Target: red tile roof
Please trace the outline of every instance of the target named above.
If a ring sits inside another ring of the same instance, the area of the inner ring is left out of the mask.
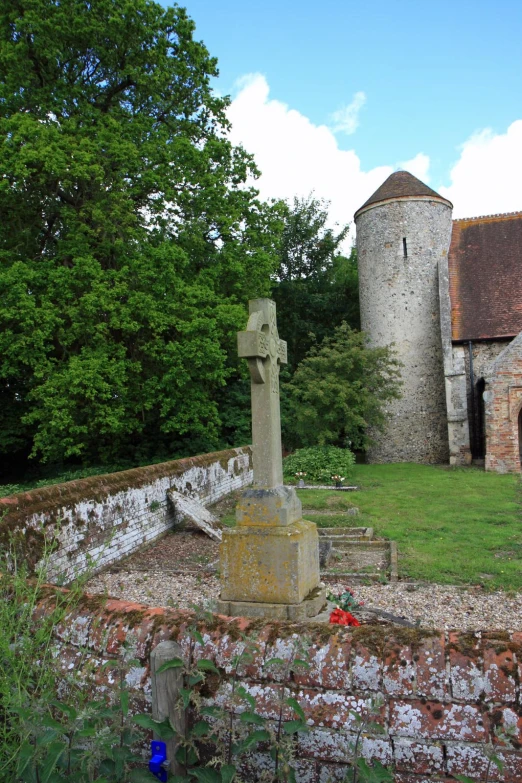
[[[450,296],[452,308],[452,336],[454,341],[513,337],[522,331],[522,212],[454,220],[449,255]]]

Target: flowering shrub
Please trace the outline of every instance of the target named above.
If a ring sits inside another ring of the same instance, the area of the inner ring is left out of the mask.
[[[305,473],[310,481],[318,483],[330,483],[332,475],[339,475],[344,478],[352,476],[355,463],[355,457],[349,449],[344,449],[332,446],[324,446],[299,449],[287,457],[283,462],[284,473],[286,478],[293,479],[298,471]]]

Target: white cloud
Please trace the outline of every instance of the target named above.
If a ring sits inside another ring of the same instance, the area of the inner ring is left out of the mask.
[[[400,164],[400,168],[412,174],[425,183],[429,183],[429,174],[430,160],[429,156],[423,153],[418,153],[415,157]]]
[[[394,170],[392,166],[377,167],[367,172],[362,171],[359,158],[353,150],[340,150],[333,132],[325,125],[315,125],[306,117],[282,102],[269,98],[269,87],[265,77],[259,74],[250,74],[238,82],[239,91],[229,109],[229,118],[232,124],[231,138],[234,144],[241,144],[254,155],[263,176],[256,183],[262,198],[280,198],[291,199],[295,196],[306,197],[313,191],[316,197],[328,199],[331,203],[330,214],[333,223],[352,223],[354,213]]]
[[[314,125],[307,117],[280,101],[269,98],[269,84],[263,75],[251,74],[238,81],[238,92],[229,109],[229,118],[232,124],[231,140],[253,154],[263,175],[256,183],[262,199],[306,197],[312,193],[331,202],[330,213],[332,223],[352,223],[351,237],[353,238],[353,214],[398,166],[409,171],[423,181],[428,181],[430,158],[426,153],[418,153],[408,160],[363,171],[355,150],[341,150],[332,129],[324,125]],[[490,129],[473,135],[462,147],[460,158],[451,171],[451,186],[435,188],[454,203],[454,216],[470,216],[522,209],[522,119],[511,124],[505,134],[494,135]]]
[[[454,204],[454,217],[466,217],[522,210],[522,120],[517,120],[510,125],[505,134],[494,134],[491,129],[485,129],[472,135],[462,146],[460,158],[450,171],[451,186],[447,187],[440,187],[439,192]]]
[[[366,101],[366,96],[364,92],[360,91],[355,93],[352,102],[346,106],[338,110],[332,114],[332,120],[334,124],[332,129],[334,133],[339,132],[343,132],[349,135],[353,134],[359,126],[359,113]]]

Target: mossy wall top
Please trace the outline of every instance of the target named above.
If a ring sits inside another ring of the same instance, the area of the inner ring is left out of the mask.
[[[0,499],[0,544],[5,545],[12,538],[32,568],[42,560],[44,552],[48,552],[48,577],[53,581],[65,583],[88,568],[97,570],[130,554],[144,544],[155,539],[175,524],[175,509],[167,501],[166,491],[171,488],[207,503],[214,502],[225,495],[252,482],[251,448],[243,447],[64,483],[13,495]]]

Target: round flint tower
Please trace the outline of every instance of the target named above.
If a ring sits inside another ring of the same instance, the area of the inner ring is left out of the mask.
[[[362,330],[366,332],[372,346],[386,346],[393,343],[402,365],[402,398],[389,404],[389,423],[385,433],[375,433],[376,445],[369,450],[368,458],[371,463],[398,462],[442,463],[448,461],[448,438],[438,285],[438,261],[448,253],[452,227],[452,204],[408,172],[399,171],[392,174],[355,213],[359,272],[359,287]]]

